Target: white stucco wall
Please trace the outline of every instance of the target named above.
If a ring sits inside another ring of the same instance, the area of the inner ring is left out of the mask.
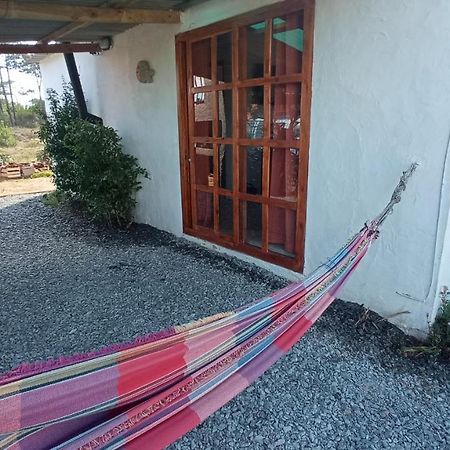
[[[413,333],[426,330],[430,319],[436,309],[437,292],[443,283],[450,285],[450,268],[442,269],[443,248],[450,255],[450,233],[446,229],[448,214],[448,191],[441,189],[442,181],[450,177],[443,170],[450,129],[450,33],[450,3],[446,0],[411,0],[407,2],[387,0],[316,0],[312,115],[306,244],[306,273],[323,261],[369,218],[377,214],[387,201],[402,171],[413,161],[418,161],[420,166],[395,214],[386,222],[381,236],[340,297],[365,304],[394,322]],[[176,79],[174,38],[177,33],[208,24],[274,2],[269,0],[213,0],[186,11],[181,25],[141,25],[115,38],[114,48],[100,56],[77,55],[81,77],[91,112],[99,115],[122,136],[126,150],[135,155],[152,174],[138,197],[137,220],[180,235],[182,229],[177,120]],[[61,57],[51,56],[42,62],[45,86],[57,86],[65,69]],[[153,85],[139,84],[135,77],[135,65],[141,59],[148,59],[156,72]]]

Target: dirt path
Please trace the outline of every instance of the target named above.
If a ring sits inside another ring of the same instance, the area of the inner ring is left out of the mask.
[[[11,195],[28,194],[46,192],[53,191],[55,187],[50,177],[46,178],[24,179],[6,180],[0,181],[0,197]]]

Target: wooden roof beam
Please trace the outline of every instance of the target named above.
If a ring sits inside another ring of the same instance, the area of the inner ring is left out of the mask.
[[[180,23],[181,17],[180,11],[124,8],[116,8],[94,7],[76,6],[62,5],[54,3],[24,3],[11,0],[0,0],[0,18],[34,20],[70,22],[118,23],[130,24],[151,23]]]
[[[39,41],[41,43],[47,43],[51,41],[56,41],[60,40],[66,36],[80,29],[86,28],[87,26],[92,25],[92,22],[77,22],[75,23],[70,23],[53,31],[52,32],[41,37]],[[106,0],[101,4],[96,6],[101,8],[112,7],[123,7],[129,7],[134,4],[138,0]]]
[[[97,43],[68,43],[66,44],[33,44],[29,45],[23,44],[0,44],[0,54],[33,54],[42,53],[46,54],[55,53],[97,53],[102,51]]]

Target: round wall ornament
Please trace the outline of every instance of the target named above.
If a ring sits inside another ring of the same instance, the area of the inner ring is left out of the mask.
[[[149,62],[145,60],[142,60],[137,63],[136,72],[136,76],[139,82],[144,83],[152,83],[153,81],[153,77],[155,72],[150,66]]]

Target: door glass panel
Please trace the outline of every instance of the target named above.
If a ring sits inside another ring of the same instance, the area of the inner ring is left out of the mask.
[[[259,203],[247,201],[243,201],[241,204],[241,214],[242,238],[244,242],[253,246],[261,247],[262,239],[262,205]]]
[[[297,197],[298,185],[299,157],[299,148],[270,148],[270,180],[269,193],[272,198],[277,198],[291,201],[295,201]]]
[[[217,36],[217,75],[218,83],[225,82],[232,82],[232,41],[231,32],[223,34]]]
[[[296,227],[296,212],[295,210],[269,206],[269,235],[268,237],[269,251],[281,254],[290,257],[295,257]]]
[[[217,91],[218,101],[218,137],[228,138],[232,136],[232,90],[224,90],[222,91]]]
[[[271,139],[288,140],[300,139],[300,107],[301,87],[301,83],[290,83],[288,84],[278,84],[272,85],[271,92]]]
[[[194,94],[194,137],[213,137],[213,118],[214,96],[212,92],[202,92]]]
[[[233,201],[231,197],[223,196],[219,196],[219,228],[221,234],[229,235],[233,235]]]
[[[196,184],[207,186],[211,186],[214,182],[213,177],[213,144],[201,144],[197,143],[194,145],[195,161],[195,168]]]
[[[211,84],[211,41],[208,37],[208,39],[201,40],[193,43],[191,48],[192,52],[192,68],[193,86],[195,87],[197,83],[204,83],[203,85]]]
[[[302,69],[303,43],[303,11],[285,16],[273,18],[272,23],[273,28],[272,37],[272,49],[271,74],[274,76],[288,75],[297,73],[301,73]]]
[[[228,144],[219,144],[219,174],[220,178],[219,182],[221,188],[231,190],[233,189],[233,149],[232,145]]]
[[[196,191],[197,203],[197,225],[208,228],[213,228],[213,194],[208,192]]]
[[[184,217],[186,229],[198,236],[210,236],[214,240],[237,249],[296,270],[301,266],[303,255],[295,253],[303,248],[305,191],[299,189],[299,183],[308,181],[299,178],[300,162],[300,146],[306,146],[301,155],[307,159],[307,143],[302,143],[299,136],[306,136],[308,131],[302,128],[309,124],[310,76],[309,71],[312,61],[309,46],[304,46],[304,39],[312,36],[309,17],[313,15],[309,2],[299,2],[298,11],[281,13],[279,8],[267,8],[261,13],[211,28],[201,36],[199,30],[186,34],[185,44],[179,46],[186,65],[179,73],[186,90],[182,92],[182,104],[187,106],[187,114],[179,114],[186,134],[182,148],[184,161],[189,155],[189,170],[185,170],[183,187],[188,186],[186,194],[190,210]],[[298,210],[298,204],[302,205],[301,215]],[[186,146],[190,155],[183,153]]]
[[[240,154],[240,191],[243,192],[255,195],[262,195],[262,177],[263,155],[263,147],[241,147]]]
[[[247,79],[260,78],[264,76],[264,48],[266,24],[264,21],[255,23],[242,28],[240,32],[240,44],[241,54],[240,59],[241,69],[241,79]]]
[[[253,87],[241,89],[240,93],[241,99],[241,108],[242,120],[240,120],[241,136],[252,139],[260,139],[264,137],[264,86],[255,86]]]

